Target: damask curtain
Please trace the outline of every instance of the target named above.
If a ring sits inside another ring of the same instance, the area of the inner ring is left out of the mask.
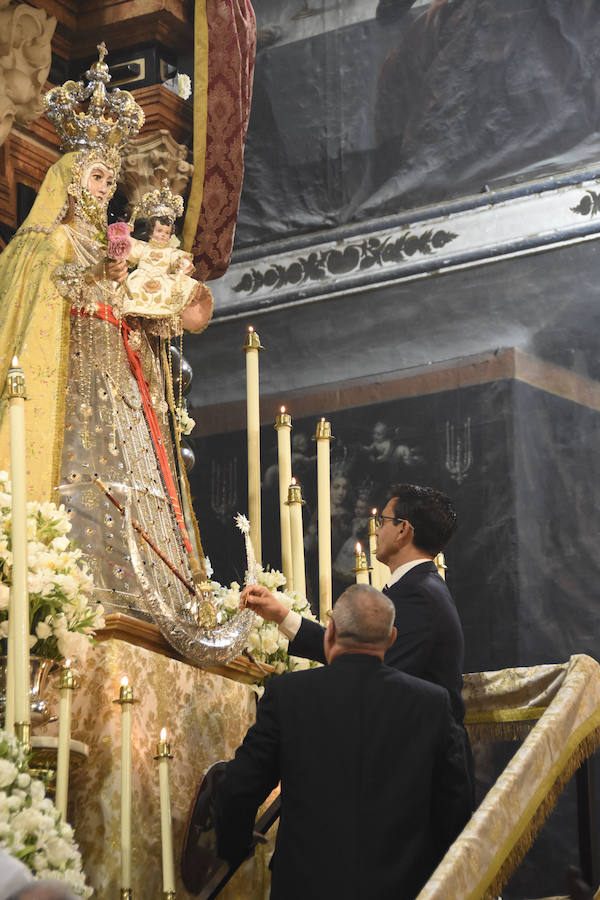
[[[194,174],[184,229],[184,246],[193,253],[196,276],[204,281],[218,277],[226,271],[231,256],[244,170],[243,156],[250,109],[256,45],[256,25],[254,13],[250,0],[197,0],[195,12],[194,131]]]

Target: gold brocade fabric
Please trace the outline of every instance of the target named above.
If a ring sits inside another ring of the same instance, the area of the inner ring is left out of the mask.
[[[74,825],[83,856],[86,873],[99,898],[118,896],[119,883],[120,761],[120,707],[116,705],[121,677],[126,673],[139,701],[133,708],[133,896],[146,898],[161,897],[160,828],[157,767],[153,757],[161,728],[166,726],[173,756],[170,779],[176,865],[177,872],[189,807],[202,773],[217,760],[231,758],[254,719],[254,695],[250,688],[117,640],[109,640],[90,652],[87,665],[81,668],[81,690],[73,695],[73,737],[89,745],[89,761],[71,776],[68,819]],[[487,717],[491,739],[500,709],[503,722],[520,721],[527,710],[542,710],[538,722],[418,896],[417,900],[485,900],[496,897],[530,844],[568,778],[600,742],[600,665],[587,656],[573,656],[568,663],[466,675],[464,693],[468,718],[475,716],[482,727]],[[269,888],[268,862],[273,849],[274,828],[267,844],[245,863],[220,895],[225,900],[267,900]],[[191,898],[178,880],[177,900]],[[56,733],[57,725],[47,725],[43,732]]]
[[[185,579],[191,580],[190,560],[176,517],[177,477],[158,341],[150,331],[155,319],[129,319],[129,347],[140,359],[137,381],[119,327],[91,316],[72,313],[72,307],[90,314],[103,304],[118,305],[124,292],[112,282],[91,273],[106,254],[99,226],[74,210],[65,218],[76,153],[68,153],[50,168],[28,217],[0,258],[0,377],[4,384],[12,356],[17,352],[26,380],[26,466],[28,497],[33,500],[64,502],[72,523],[71,539],[84,552],[95,577],[96,598],[110,608],[146,610],[144,591],[131,563],[131,549],[123,520],[93,482],[98,475]],[[190,620],[189,593],[145,542],[140,550],[152,590],[166,601],[176,618]],[[0,409],[0,468],[9,469],[10,447],[6,402]],[[160,253],[165,270],[177,260],[192,266],[187,254],[170,249]],[[153,433],[139,387],[144,380],[158,422]],[[189,503],[186,507],[195,562],[201,551]],[[198,283],[182,275],[190,284],[185,302]],[[170,470],[175,485],[168,487],[165,473]],[[167,458],[159,462],[159,447]],[[144,252],[150,246],[137,241]]]
[[[191,254],[169,246],[161,246],[152,241],[146,242],[132,239],[132,250],[128,257],[128,261],[137,265],[136,269],[130,273],[126,281],[128,292],[123,301],[123,315],[131,315],[155,318],[162,318],[179,315],[192,301],[198,287],[198,282],[185,274],[193,269]]]
[[[28,497],[41,501],[52,499],[52,490],[58,479],[61,455],[66,380],[69,325],[69,308],[56,289],[51,277],[59,260],[68,262],[70,254],[65,235],[55,229],[66,210],[66,189],[71,179],[71,171],[75,154],[69,152],[50,168],[30,213],[14,238],[0,256],[0,384],[4,385],[12,358],[16,354],[25,373],[28,401],[26,408],[27,474]],[[8,470],[9,450],[8,421],[5,398],[0,403],[0,468]]]
[[[515,669],[465,676],[466,722],[476,722],[481,729],[489,728],[488,739],[498,736],[497,723],[521,722],[529,717],[541,717],[418,896],[418,900],[447,900],[452,897],[468,900],[479,900],[496,897],[532,842],[538,829],[552,808],[562,788],[581,763],[600,744],[600,665],[589,657],[578,654],[562,665]]]
[[[73,696],[72,737],[89,745],[89,759],[70,778],[68,819],[74,826],[89,883],[94,887],[97,900],[119,897],[120,883],[120,791],[121,707],[113,702],[119,695],[121,677],[126,674],[138,700],[132,711],[132,896],[145,900],[162,897],[160,813],[156,748],[162,726],[166,728],[173,758],[170,764],[170,787],[178,900],[192,900],[179,879],[179,865],[189,808],[202,774],[215,761],[231,758],[254,720],[255,696],[249,686],[241,684],[115,639],[101,643],[87,655],[87,665],[79,670],[81,687]],[[258,850],[256,856],[245,863],[222,893],[223,900],[267,900],[269,893],[268,863],[273,847],[272,840]],[[42,733],[57,734],[57,724],[42,728]]]
[[[209,47],[207,8],[207,0],[195,0],[194,11],[194,83],[193,106],[193,173],[183,230],[183,244],[187,251],[192,245],[196,232],[202,207],[206,157],[208,85],[209,76],[208,69]]]

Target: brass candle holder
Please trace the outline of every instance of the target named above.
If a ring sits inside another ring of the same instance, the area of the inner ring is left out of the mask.
[[[7,376],[7,393],[8,399],[21,398],[26,399],[26,387],[24,374],[23,370],[19,367],[17,358],[14,357]]]
[[[165,758],[170,759],[174,759],[170,751],[170,742],[166,740],[160,739],[157,743],[156,755],[154,757],[155,760],[159,760]]]
[[[335,440],[331,430],[331,423],[323,418],[317,423],[315,433],[312,439],[316,441],[322,439],[331,440]]]
[[[301,485],[295,482],[295,480],[288,486],[288,497],[286,503],[288,506],[294,503],[298,503],[301,505],[305,505],[305,501],[303,500],[302,495]]]
[[[367,573],[367,577],[371,569],[368,564],[365,550],[364,552],[358,543],[355,552],[355,566],[352,571],[356,574],[363,573]]]
[[[372,516],[369,517],[368,526],[368,531],[369,537],[377,535],[377,528],[376,524],[377,516],[375,511]]]
[[[174,891],[163,891],[162,897],[163,895],[164,900],[176,900],[176,892]]]
[[[445,558],[444,553],[440,551],[436,556],[434,560],[437,570],[438,574],[445,580],[447,567],[445,563]]]
[[[281,412],[276,416],[274,428],[277,429],[284,427],[288,427],[291,428],[292,424],[292,419],[290,414],[285,411],[285,407],[281,407]]]
[[[132,900],[133,896],[131,888],[120,888],[120,900]],[[112,702],[117,702],[116,700]]]
[[[112,702],[119,705],[139,703],[139,701],[134,698],[133,687],[128,683],[126,684],[121,684],[119,691],[119,697]]]
[[[24,749],[25,754],[28,755],[31,751],[31,722],[14,722],[14,728],[15,736]]]
[[[261,345],[259,336],[252,326],[249,326],[242,349],[245,351],[254,350],[262,351],[265,348]]]
[[[79,687],[79,680],[69,665],[62,667],[59,684],[59,690],[67,689],[72,690],[77,690]]]

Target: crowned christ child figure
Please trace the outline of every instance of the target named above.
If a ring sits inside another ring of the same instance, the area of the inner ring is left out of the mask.
[[[136,266],[125,281],[121,315],[157,320],[168,320],[172,334],[181,332],[181,326],[197,332],[202,329],[188,321],[196,310],[205,325],[212,314],[212,294],[205,285],[191,277],[193,263],[191,254],[179,249],[177,240],[173,234],[175,221],[183,212],[183,198],[172,193],[165,179],[161,188],[147,193],[133,211],[129,224],[117,223],[109,227],[109,259],[115,254],[125,255],[128,263]],[[128,233],[136,218],[145,216],[147,224],[147,241],[130,238]]]

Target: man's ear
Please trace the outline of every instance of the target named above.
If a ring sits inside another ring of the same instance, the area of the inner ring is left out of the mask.
[[[333,645],[335,641],[335,624],[332,617],[330,617],[325,631],[324,638],[324,646],[326,657],[329,650]]]
[[[397,538],[399,543],[406,544],[414,540],[414,530],[412,524],[407,520],[402,520],[402,521],[398,528],[397,533]]]
[[[390,647],[396,640],[398,632],[397,633],[397,628],[394,626],[389,640],[387,646],[388,647]]]

